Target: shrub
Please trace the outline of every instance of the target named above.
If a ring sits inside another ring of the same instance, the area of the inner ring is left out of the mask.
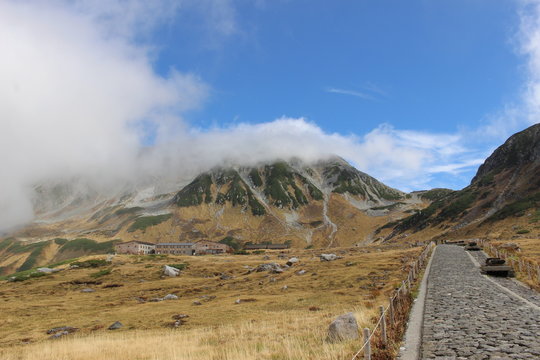
[[[168,266],[175,268],[179,270],[183,270],[187,269],[189,265],[186,263],[178,263],[176,264],[168,264]]]
[[[524,229],[522,229],[515,232],[518,234],[525,234],[530,233],[530,230]]]
[[[137,218],[133,224],[126,230],[129,232],[134,232],[138,230],[142,230],[144,232],[146,228],[157,225],[168,220],[172,217],[172,214],[162,214],[164,215],[149,216],[145,216]]]
[[[248,255],[249,253],[245,250],[237,250],[239,251],[235,251],[234,254],[235,255]]]
[[[104,260],[100,259],[90,259],[92,260],[88,260],[80,262],[76,261],[77,262],[72,262],[71,265],[77,266],[80,268],[95,268],[103,266],[108,265],[108,262]]]
[[[61,238],[55,238],[54,241],[57,245],[63,245],[67,243],[68,241],[67,239]]]
[[[94,278],[98,278],[103,276],[108,275],[111,273],[112,269],[104,269],[94,273],[90,274],[90,277]]]
[[[74,258],[66,260],[51,264],[47,265],[48,268],[53,268],[70,263],[72,263],[79,259],[77,258]]]
[[[225,244],[229,246],[235,250],[236,251],[240,249],[240,245],[234,237],[228,236],[219,241],[219,243]]]

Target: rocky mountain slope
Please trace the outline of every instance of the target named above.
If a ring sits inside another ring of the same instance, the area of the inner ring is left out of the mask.
[[[219,241],[226,239],[241,245],[248,242],[290,243],[294,247],[325,247],[350,245],[376,241],[375,229],[389,221],[401,218],[414,209],[425,207],[431,201],[418,194],[405,194],[387,186],[368,175],[359,171],[342,159],[337,157],[309,164],[299,160],[279,161],[250,167],[238,166],[215,168],[199,175],[190,181],[181,180],[165,182],[155,178],[144,186],[126,185],[105,191],[96,190],[79,178],[68,184],[43,184],[36,189],[35,206],[37,221],[9,235],[0,246],[0,266],[6,271],[22,268],[32,265],[98,252],[111,247],[114,241],[142,240],[152,242],[212,240]],[[100,250],[96,250],[96,244],[109,244]],[[13,244],[21,245],[16,250]],[[35,248],[35,241],[41,244]]]
[[[419,238],[429,236],[479,236],[508,237],[527,234],[538,234],[540,216],[540,123],[512,136],[502,145],[481,165],[468,187],[456,192],[449,192],[433,202],[430,206],[391,226],[392,230],[387,237],[389,240],[404,234],[413,235]]]

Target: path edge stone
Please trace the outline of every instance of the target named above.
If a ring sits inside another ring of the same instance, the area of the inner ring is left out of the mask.
[[[426,294],[427,296],[427,287],[432,261],[439,246],[436,246],[432,252],[420,284],[418,296],[414,302],[409,317],[402,347],[400,348],[400,352],[398,356],[398,360],[416,360],[420,359],[420,353],[422,341],[422,336],[424,313]]]

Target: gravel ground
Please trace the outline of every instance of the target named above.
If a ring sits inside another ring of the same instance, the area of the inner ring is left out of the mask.
[[[505,292],[483,276],[462,247],[451,245],[439,245],[435,252],[428,280],[424,318],[421,359],[540,359],[540,310]],[[537,295],[531,292],[526,296],[519,294],[533,303]],[[510,281],[512,287],[519,287],[520,292],[527,292],[526,288]],[[504,279],[496,279],[502,283]]]

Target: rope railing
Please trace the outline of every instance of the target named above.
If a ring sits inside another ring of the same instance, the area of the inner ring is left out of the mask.
[[[371,330],[368,328],[363,329],[363,343],[361,347],[353,356],[351,360],[359,359],[363,352],[365,360],[370,360],[372,351],[371,344],[377,330],[380,330],[380,342],[383,347],[387,347],[389,335],[394,339],[399,340],[399,335],[394,325],[399,312],[405,319],[410,308],[408,302],[410,302],[410,297],[407,297],[410,293],[412,285],[419,275],[427,261],[428,257],[436,244],[431,241],[424,249],[416,261],[412,263],[406,279],[402,281],[402,285],[394,292],[393,296],[389,297],[389,302],[388,307],[380,306],[380,314],[378,320]],[[390,324],[389,329],[395,333],[387,334],[387,322]],[[401,305],[398,309],[394,304],[397,299]],[[386,317],[389,312],[390,318]],[[403,301],[408,298],[409,301]]]

